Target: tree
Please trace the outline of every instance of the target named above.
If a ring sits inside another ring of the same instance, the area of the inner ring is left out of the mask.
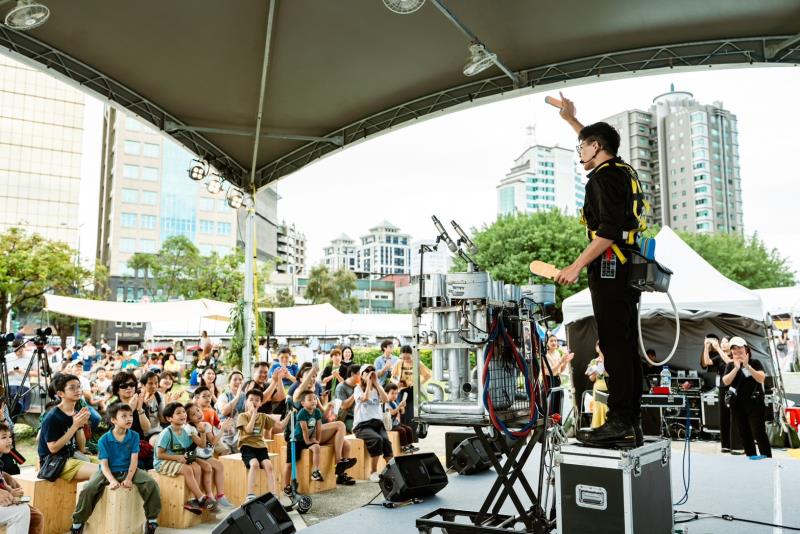
[[[791,286],[795,284],[795,272],[790,269],[786,258],[781,257],[776,249],[768,249],[763,241],[755,234],[749,237],[744,237],[737,234],[696,234],[679,232],[680,237],[694,250],[722,274],[732,280],[750,289]]]
[[[534,278],[529,269],[530,261],[539,260],[561,267],[567,266],[577,258],[587,244],[586,232],[577,217],[566,215],[554,209],[550,211],[531,214],[499,217],[494,223],[488,226],[484,225],[480,230],[474,233],[473,239],[479,250],[473,257],[480,268],[489,272],[494,279],[514,284],[524,285]],[[585,269],[576,285],[557,286],[557,306],[560,316],[560,305],[563,300],[588,286]],[[454,265],[453,271],[466,270],[465,262],[459,259]],[[538,278],[535,283],[553,283]]]
[[[311,269],[305,296],[315,304],[329,303],[344,313],[354,313],[358,311],[358,299],[350,295],[356,290],[356,279],[355,274],[345,269],[340,269],[332,274],[325,265],[320,265]]]
[[[47,239],[38,234],[28,234],[20,228],[12,227],[0,235],[0,319],[4,327],[12,309],[18,311],[33,311],[41,309],[43,304],[43,295],[47,293],[82,296],[93,295],[96,284],[104,282],[107,273],[101,265],[94,273],[76,263],[77,252],[65,243]]]
[[[294,298],[289,289],[285,288],[280,288],[276,293],[273,303],[273,307],[291,307],[295,306],[295,302]]]
[[[214,252],[210,256],[197,258],[194,277],[185,284],[185,297],[190,299],[197,298],[207,298],[227,302],[234,302],[243,296],[244,274],[241,268],[244,262],[243,253],[237,252],[224,256],[220,256]]]

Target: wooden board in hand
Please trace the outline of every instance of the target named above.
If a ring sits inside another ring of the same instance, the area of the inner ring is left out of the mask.
[[[533,274],[550,279],[554,279],[560,273],[560,269],[556,268],[554,265],[537,260],[530,263],[530,270]]]

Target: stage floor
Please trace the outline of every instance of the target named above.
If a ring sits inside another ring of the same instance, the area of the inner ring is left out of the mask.
[[[796,527],[800,526],[800,461],[785,458],[754,461],[742,456],[692,452],[691,457],[691,483],[688,503],[675,509],[731,515],[742,518]],[[448,486],[422,503],[395,509],[387,509],[381,506],[382,496],[374,501],[379,506],[365,506],[302,530],[309,534],[343,532],[350,534],[375,534],[385,528],[386,534],[417,534],[415,519],[440,507],[477,511],[495,479],[494,470],[485,473],[469,476],[450,475]],[[771,527],[714,519],[704,519],[683,525],[690,534],[720,533],[729,534],[777,534],[783,531]],[[681,473],[683,445],[673,442],[672,453],[672,493],[676,502],[684,493]],[[538,472],[538,462],[532,459],[523,470],[533,484]],[[513,514],[513,506],[508,502],[504,510]]]

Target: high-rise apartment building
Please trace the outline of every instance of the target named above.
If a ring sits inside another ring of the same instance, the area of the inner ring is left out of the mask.
[[[166,239],[172,236],[185,236],[195,244],[204,256],[214,252],[224,255],[235,250],[237,237],[237,212],[228,206],[223,194],[210,195],[202,182],[193,182],[186,173],[194,156],[180,145],[136,119],[108,106],[103,129],[103,154],[97,248],[99,261],[108,267],[110,300],[136,302],[144,299],[159,300],[171,297],[158,291],[153,295],[147,295],[141,275],[128,268],[128,260],[137,252],[156,253]],[[143,342],[143,324],[108,323],[100,326],[102,335],[109,339],[117,339],[122,346]]]
[[[354,272],[359,270],[358,259],[358,249],[355,240],[343,233],[339,236],[330,242],[330,244],[323,249],[324,256],[323,263],[331,272],[339,270],[343,268]]]
[[[670,91],[655,98],[649,111],[636,110],[622,112],[605,120],[620,129],[622,140],[620,155],[634,166],[639,173],[644,192],[653,205],[653,220],[657,223],[681,230],[706,233],[723,232],[743,233],[743,216],[737,118],[718,101],[710,105],[697,102],[689,92],[675,91],[673,86]]]
[[[555,208],[573,216],[583,204],[584,188],[582,177],[577,171],[575,153],[572,149],[534,145],[525,150],[514,162],[512,167],[497,187],[497,212],[499,216],[547,211]]]
[[[0,191],[0,231],[16,226],[51,239],[61,240],[77,250],[79,238],[79,205],[85,96],[79,91],[45,73],[0,55]]]
[[[277,272],[298,275],[300,276],[306,274],[306,239],[305,235],[297,230],[294,224],[288,226],[285,221],[278,226],[277,233],[277,247],[278,263],[276,267]]]
[[[359,271],[372,275],[405,274],[410,274],[411,260],[410,235],[401,233],[399,228],[385,220],[374,227],[370,228],[368,234],[361,236],[361,246],[359,247],[357,264]]]

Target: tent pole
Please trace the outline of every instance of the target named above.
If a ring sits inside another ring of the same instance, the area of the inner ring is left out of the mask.
[[[260,90],[251,168],[250,181],[251,198],[247,216],[247,227],[245,237],[245,275],[244,298],[244,345],[242,359],[243,374],[246,379],[251,378],[252,366],[252,341],[254,325],[254,274],[255,270],[254,253],[256,195],[255,178],[262,123],[263,107],[270,53],[270,47],[273,28],[276,0],[269,0],[268,14],[264,53],[261,74]]]

